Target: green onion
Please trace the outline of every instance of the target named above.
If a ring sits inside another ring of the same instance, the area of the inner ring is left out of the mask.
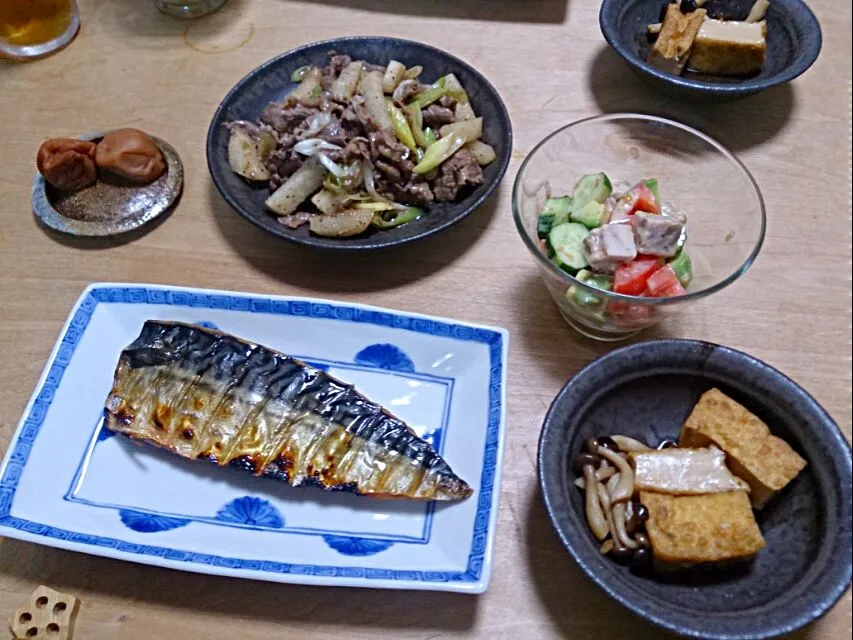
[[[387,99],[386,102],[388,113],[390,117],[395,135],[400,142],[413,151],[417,151],[417,144],[413,132],[405,115],[401,110],[396,107],[391,99]]]
[[[416,143],[421,147],[425,148],[429,146],[424,133],[423,126],[423,117],[421,109],[415,102],[405,107],[405,112],[409,122],[412,133]]]
[[[383,229],[392,228],[415,220],[421,216],[423,212],[419,209],[415,207],[410,207],[404,210],[393,210],[374,214],[372,222],[373,226]]]
[[[466,138],[462,136],[453,134],[440,139],[428,147],[422,160],[414,167],[413,172],[416,174],[426,174],[437,167],[448,159],[467,142]]]
[[[428,89],[416,95],[413,102],[421,108],[423,108],[436,101],[448,93],[445,76],[437,81]]]
[[[317,85],[311,88],[308,98],[309,100],[314,101],[319,100],[322,95],[323,90],[321,85],[317,83]]]
[[[299,68],[292,72],[291,77],[291,82],[301,82],[311,67],[306,65]]]

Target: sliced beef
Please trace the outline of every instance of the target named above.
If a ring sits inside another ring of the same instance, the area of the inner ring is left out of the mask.
[[[263,110],[260,117],[261,122],[270,126],[278,132],[283,133],[291,133],[309,117],[314,114],[320,112],[319,109],[307,107],[298,104],[294,106],[288,106],[278,103],[270,103]]]
[[[334,82],[339,76],[344,67],[351,63],[352,59],[347,55],[339,55],[334,52],[329,52],[329,62],[326,67],[322,70],[321,77],[321,84],[324,90],[329,90]]]
[[[433,192],[428,183],[422,177],[413,175],[405,185],[397,184],[392,185],[393,194],[396,200],[404,204],[417,205],[425,205],[431,202],[435,199]]]
[[[442,126],[455,122],[454,110],[441,106],[437,104],[433,104],[423,110],[423,120],[426,125],[434,129],[438,129]]]
[[[402,184],[403,180],[401,170],[382,160],[376,160],[374,164],[377,170],[378,170],[393,183]]]
[[[396,190],[403,187],[410,179],[415,164],[412,159],[412,155],[409,149],[399,142],[392,133],[385,131],[379,131],[369,134],[369,156],[376,170],[377,177],[387,180],[391,197],[396,200]],[[383,192],[377,187],[381,194]]]
[[[350,137],[357,137],[363,135],[363,128],[361,122],[352,106],[347,106],[340,115],[342,126]]]
[[[316,136],[316,137],[338,146],[345,147],[347,143],[348,136],[340,120],[333,118],[331,123],[321,130]]]
[[[483,175],[482,170],[471,150],[463,148],[441,165],[439,175],[435,180],[432,185],[435,198],[439,201],[448,202],[455,200],[460,189],[466,186],[479,185],[483,183]]]
[[[370,159],[370,152],[369,143],[367,139],[363,137],[357,137],[350,139],[345,148],[343,161],[347,164],[350,164],[355,161],[358,160]]]
[[[326,68],[334,77],[338,77],[344,68],[352,62],[352,58],[348,55],[338,54],[333,51],[329,51],[329,62]]]
[[[271,190],[275,190],[291,175],[300,167],[304,159],[294,152],[291,143],[290,147],[278,146],[270,155],[266,161],[266,166],[270,173],[270,186]]]
[[[408,177],[415,165],[412,159],[411,151],[400,142],[397,139],[393,134],[387,131],[376,131],[369,135],[370,152],[371,158],[374,162],[381,160],[385,161],[399,170],[404,178]]]
[[[456,100],[447,95],[445,95],[438,99],[437,104],[442,107],[448,109],[452,111],[455,109],[457,102]]]
[[[349,105],[349,101],[337,101],[329,95],[324,95],[321,101],[321,110],[331,114],[339,119],[341,119],[345,110],[346,110]]]
[[[308,223],[313,215],[313,214],[306,212],[297,212],[295,213],[279,217],[278,222],[291,229],[295,229],[304,224]]]
[[[420,91],[420,85],[417,80],[409,79],[404,80],[397,86],[392,95],[394,101],[400,105],[402,105],[406,103]]]

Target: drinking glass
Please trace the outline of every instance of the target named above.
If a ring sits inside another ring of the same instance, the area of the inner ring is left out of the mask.
[[[75,38],[80,26],[78,5],[75,0],[0,0],[0,56],[18,60],[30,60],[48,55],[66,46]]]
[[[218,10],[224,5],[227,0],[155,0],[155,4],[160,11],[170,16],[187,19],[200,17],[214,12]]]

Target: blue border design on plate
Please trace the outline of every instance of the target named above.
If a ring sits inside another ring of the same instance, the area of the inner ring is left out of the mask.
[[[270,573],[370,579],[433,582],[477,582],[480,578],[484,562],[498,452],[501,414],[502,358],[503,337],[498,331],[457,325],[437,320],[399,316],[381,311],[296,300],[274,300],[235,295],[203,294],[159,288],[106,286],[93,288],[79,306],[61,339],[46,376],[7,456],[5,471],[0,481],[0,525],[35,535],[116,550],[120,552],[157,557],[176,562],[186,562]],[[489,407],[484,460],[473,532],[473,540],[465,572],[398,571],[365,567],[337,567],[293,564],[225,557],[135,543],[65,530],[11,516],[10,512],[19,479],[62,377],[98,303],[145,303],[178,306],[229,309],[287,315],[341,319],[488,344],[490,356]]]

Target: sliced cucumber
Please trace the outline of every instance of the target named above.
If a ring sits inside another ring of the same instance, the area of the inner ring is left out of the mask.
[[[658,181],[655,179],[647,179],[642,182],[647,186],[654,196],[656,205],[657,204],[659,208],[661,204],[660,190]]]
[[[612,192],[612,185],[606,174],[602,173],[584,175],[576,185],[572,196],[573,202],[573,210],[578,210],[584,205],[591,201],[595,201],[602,204]]]
[[[546,200],[542,215],[547,214],[554,214],[554,225],[564,223],[569,221],[569,215],[572,204],[572,199],[569,195],[557,198],[551,198]]]
[[[538,219],[537,226],[537,234],[540,239],[546,239],[551,229],[554,225],[555,215],[552,213],[541,213]]]
[[[693,277],[692,262],[686,251],[682,249],[668,263],[673,270],[684,288],[690,283]]]
[[[564,270],[573,273],[588,266],[583,247],[583,242],[589,231],[583,224],[569,222],[554,226],[550,231],[548,240],[554,251],[553,261]]]
[[[592,287],[606,291],[612,291],[612,280],[608,275],[596,274],[584,269],[577,273],[575,277],[582,282]],[[602,299],[587,291],[574,285],[569,290],[568,295],[572,297],[574,302],[584,306],[592,306],[602,304]]]
[[[609,217],[609,213],[605,205],[593,200],[583,205],[579,210],[571,212],[571,221],[579,223],[590,229],[597,228],[606,222]]]

